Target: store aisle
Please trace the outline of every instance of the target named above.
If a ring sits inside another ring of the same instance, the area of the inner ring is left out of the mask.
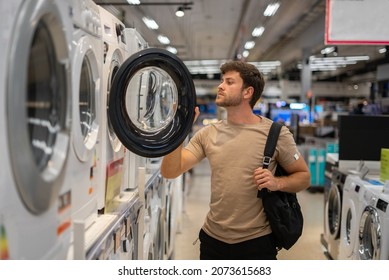
[[[199,257],[199,241],[195,242],[207,212],[210,195],[210,171],[208,166],[208,162],[205,160],[194,168],[192,176],[188,180],[188,186],[186,198],[184,202],[181,227],[176,236],[175,259],[180,260],[197,260]],[[324,194],[320,192],[313,193],[305,191],[298,194],[298,196],[303,212],[305,220],[305,225],[302,237],[299,240],[291,250],[283,250],[279,252],[278,259],[283,260],[326,260],[320,241],[320,235],[323,231],[323,212]]]

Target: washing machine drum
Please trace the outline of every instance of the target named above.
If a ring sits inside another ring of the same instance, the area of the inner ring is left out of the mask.
[[[328,218],[328,226],[330,235],[333,240],[338,239],[340,235],[341,214],[342,204],[342,195],[340,191],[338,186],[334,183],[330,189],[327,204],[326,214]]]
[[[363,260],[376,260],[380,259],[381,249],[381,242],[382,238],[380,221],[378,213],[376,209],[370,206],[367,206],[362,214],[359,226],[359,258]]]
[[[121,142],[131,151],[141,156],[152,158],[166,155],[175,149],[184,141],[191,129],[195,115],[194,110],[196,102],[196,96],[195,89],[191,75],[184,63],[172,53],[161,49],[151,48],[140,51],[128,58],[122,65],[114,77],[109,98],[109,115],[114,130]]]

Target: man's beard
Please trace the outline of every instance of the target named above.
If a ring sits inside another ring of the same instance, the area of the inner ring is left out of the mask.
[[[222,96],[223,100],[218,100],[218,97],[216,97],[215,104],[221,107],[228,107],[237,106],[241,104],[242,100],[242,94],[233,97],[224,95]]]

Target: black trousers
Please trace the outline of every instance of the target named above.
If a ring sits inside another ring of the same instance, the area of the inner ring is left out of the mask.
[[[216,239],[212,237],[207,234],[201,229],[199,234],[200,246],[200,260],[276,260],[277,252],[273,236],[271,234],[250,240],[234,244],[229,244]]]

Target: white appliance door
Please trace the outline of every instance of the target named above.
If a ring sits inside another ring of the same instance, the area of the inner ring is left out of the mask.
[[[114,78],[109,99],[109,115],[114,130],[123,145],[131,151],[141,156],[151,158],[163,156],[174,150],[184,141],[191,129],[195,115],[194,110],[196,102],[195,88],[190,73],[183,62],[173,54],[163,49],[149,48],[136,53],[127,59],[119,69]]]

